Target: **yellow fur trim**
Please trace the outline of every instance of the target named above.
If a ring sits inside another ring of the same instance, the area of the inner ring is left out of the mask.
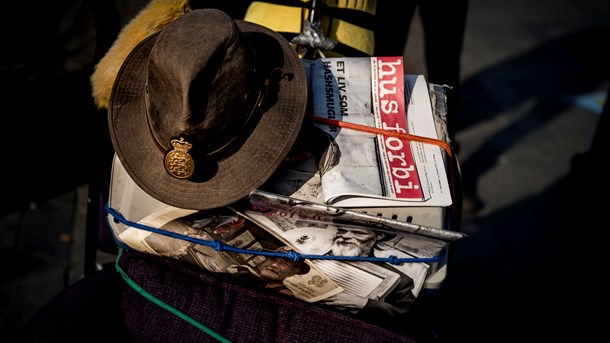
[[[107,109],[113,85],[119,70],[126,57],[136,45],[150,35],[159,31],[191,9],[187,0],[152,0],[149,4],[144,7],[129,23],[124,26],[113,44],[96,66],[94,71],[90,78],[92,89],[92,95],[98,109]]]

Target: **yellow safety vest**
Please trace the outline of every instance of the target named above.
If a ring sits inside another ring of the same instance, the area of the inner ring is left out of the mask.
[[[327,57],[347,56],[351,57],[364,56],[372,56],[374,52],[374,42],[373,21],[378,0],[269,0],[267,1],[255,1],[250,4],[246,12],[244,20],[260,24],[269,28],[281,34],[289,41],[301,33],[304,26],[304,21],[309,20],[310,9],[312,2],[316,4],[313,13],[315,18],[319,20],[319,27],[322,31],[323,35],[337,42],[331,51],[322,49],[323,54]]]

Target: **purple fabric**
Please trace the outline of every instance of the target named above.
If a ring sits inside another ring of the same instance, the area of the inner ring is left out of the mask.
[[[24,326],[16,336],[16,342],[75,342],[90,341],[95,336],[95,341],[104,342],[126,342],[126,334],[121,313],[121,296],[125,283],[113,269],[106,269],[93,273],[64,289],[43,306]]]
[[[237,283],[225,277],[204,272],[200,269],[179,261],[131,251],[124,254],[120,260],[120,265],[135,282],[151,294],[178,309],[233,342],[415,342],[403,335],[355,318],[349,315],[303,302],[274,292]],[[125,287],[122,297],[123,314],[128,335],[135,342],[169,341],[184,342],[216,342],[214,338],[180,318],[146,299],[130,287]]]

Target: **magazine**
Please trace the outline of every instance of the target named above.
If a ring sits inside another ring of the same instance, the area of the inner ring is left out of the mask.
[[[323,202],[341,207],[439,206],[448,207],[452,202],[448,179],[441,148],[436,145],[379,134],[343,128],[331,124],[319,123],[315,125],[332,138],[320,164],[320,173]],[[404,75],[403,57],[318,58],[309,65],[311,85],[313,117],[335,120],[384,130],[391,133],[406,133],[438,140],[427,84],[423,75]]]

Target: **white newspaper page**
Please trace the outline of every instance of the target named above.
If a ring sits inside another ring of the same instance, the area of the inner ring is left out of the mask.
[[[316,116],[374,127],[375,123],[372,102],[371,73],[371,58],[332,58],[316,60],[311,67],[312,98],[313,114]],[[321,184],[325,202],[332,202],[333,198],[342,194],[383,195],[383,186],[380,174],[380,165],[378,160],[376,135],[356,131],[341,129],[335,126],[327,125],[317,125],[321,129],[334,139],[321,165]]]
[[[412,140],[411,144],[419,171],[422,175],[432,196],[430,200],[426,201],[426,206],[440,206],[444,207],[452,205],[452,200],[447,171],[443,157],[444,153],[443,148],[436,145],[413,141]],[[407,111],[407,119],[410,133],[419,136],[438,139],[438,137],[430,100],[429,87],[423,75],[405,75],[405,93],[408,100]]]

